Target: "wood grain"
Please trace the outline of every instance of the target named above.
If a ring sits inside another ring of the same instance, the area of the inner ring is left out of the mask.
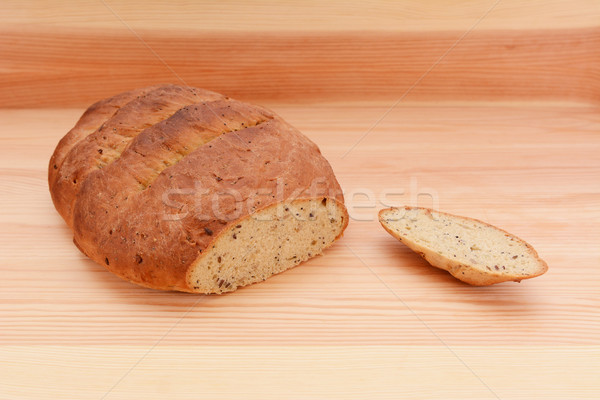
[[[0,364],[0,374],[7,383],[0,388],[7,398],[41,400],[58,398],[67,400],[140,398],[147,399],[273,399],[396,399],[400,398],[457,400],[506,399],[595,399],[598,393],[597,371],[600,366],[600,354],[597,347],[583,346],[505,346],[501,347],[477,346],[460,346],[452,348],[455,354],[440,346],[250,346],[221,346],[194,345],[190,346],[161,346],[154,349],[128,374],[124,376],[148,350],[134,346],[0,346]],[[35,387],[31,381],[31,375],[36,377]],[[511,380],[505,379],[509,370]]]
[[[516,101],[545,100],[600,104],[600,3],[588,0],[570,2],[568,13],[561,1],[447,2],[443,1],[361,2],[317,2],[309,4],[297,1],[221,2],[188,2],[150,3],[133,0],[122,2],[78,2],[77,8],[70,2],[56,1],[4,1],[0,6],[0,107],[85,107],[98,99],[132,88],[163,82],[182,83],[214,90],[243,100],[303,103],[349,101],[396,101],[410,89],[406,101]]]
[[[497,4],[495,0],[457,0],[450,2],[446,0],[404,0],[400,1],[380,0],[373,1],[351,0],[308,1],[292,0],[264,0],[242,1],[238,0],[202,1],[172,0],[168,2],[151,2],[140,0],[81,0],[76,3],[68,0],[3,0],[0,4],[0,26],[17,26],[32,25],[53,28],[67,27],[90,30],[124,30],[123,22],[136,31],[237,32],[267,31],[279,33],[283,31],[305,32],[322,31],[330,32],[349,31],[464,31],[494,5],[493,9],[485,19],[482,28],[495,30],[566,29],[598,26],[600,4],[594,0],[570,0],[567,6],[563,0],[503,0]]]
[[[142,289],[119,279],[84,257],[71,242],[71,234],[51,205],[46,182],[46,164],[56,142],[74,123],[82,110],[0,110],[0,369],[0,397],[15,399],[74,398],[130,398],[313,398],[429,398],[592,399],[600,390],[596,377],[600,369],[599,261],[600,213],[600,114],[595,107],[501,106],[398,106],[344,158],[350,148],[388,108],[373,106],[289,106],[270,103],[273,108],[317,142],[334,167],[345,192],[353,219],[344,238],[324,255],[281,275],[225,296],[199,296]],[[520,284],[508,283],[485,288],[471,287],[432,267],[384,232],[373,218],[384,203],[432,205],[436,197],[440,209],[484,219],[523,237],[534,245],[551,267],[546,275]],[[358,192],[373,194],[369,200]]]
[[[261,32],[180,34],[174,33],[143,33],[138,37],[129,32],[93,32],[86,30],[46,31],[24,27],[17,30],[0,30],[0,107],[44,107],[87,106],[96,100],[126,90],[162,82],[184,83],[217,91],[243,100],[291,102],[295,103],[344,101],[350,98],[365,101],[374,100],[394,102],[410,90],[404,101],[538,100],[570,101],[598,104],[600,100],[600,28],[541,31],[474,31],[457,43],[464,32],[372,33],[283,33],[275,35]],[[452,51],[437,63],[452,46]]]
[[[596,108],[570,107],[398,107],[346,157],[341,157],[386,109],[379,107],[335,106],[314,108],[270,105],[320,145],[340,179],[353,218],[344,238],[324,255],[293,270],[227,296],[198,296],[147,290],[125,283],[84,257],[71,242],[71,233],[52,207],[46,184],[46,164],[56,142],[73,124],[81,110],[8,110],[0,112],[2,147],[0,156],[2,189],[0,247],[3,274],[1,295],[2,344],[151,344],[185,314],[184,322],[164,339],[165,344],[205,343],[218,344],[439,344],[439,339],[425,328],[423,321],[450,345],[547,344],[600,344],[599,288],[600,232],[600,117]],[[384,232],[374,218],[378,209],[389,203],[434,205],[444,210],[489,221],[531,242],[551,267],[547,275],[519,284],[503,284],[487,288],[472,288],[431,267]],[[386,191],[405,194],[385,195]]]

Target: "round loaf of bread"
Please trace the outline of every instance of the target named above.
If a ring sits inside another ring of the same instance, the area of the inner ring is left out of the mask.
[[[55,207],[74,232],[74,242],[83,253],[123,279],[150,288],[202,293],[220,293],[263,280],[319,254],[341,236],[349,220],[340,187],[329,164],[315,144],[274,113],[264,108],[240,102],[206,90],[172,85],[163,85],[129,91],[101,101],[88,108],[76,125],[59,143],[49,163],[49,187]]]

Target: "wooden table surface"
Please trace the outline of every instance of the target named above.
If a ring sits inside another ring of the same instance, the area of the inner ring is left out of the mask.
[[[361,1],[308,2],[296,0],[210,1],[124,1],[2,0],[0,12],[0,399],[521,399],[600,399],[600,4],[597,0]],[[51,204],[46,178],[48,160],[56,144],[91,102],[124,90],[162,82],[185,83],[271,107],[317,143],[332,165],[345,192],[351,220],[344,237],[323,255],[266,281],[221,297],[153,291],[124,282],[83,256],[72,243],[72,235]],[[404,204],[427,206],[488,221],[529,241],[549,265],[548,273],[532,280],[473,288],[428,265],[385,232],[374,218],[381,207]]]
[[[578,105],[402,105],[394,108],[374,130],[363,136],[388,107],[363,105],[296,106],[268,104],[318,143],[335,170],[344,189],[352,220],[343,238],[322,256],[261,283],[221,296],[205,296],[149,290],[126,283],[84,257],[73,245],[70,232],[53,208],[46,185],[46,163],[56,143],[82,113],[81,109],[0,110],[0,264],[2,273],[0,297],[0,393],[2,398],[164,398],[177,393],[178,398],[399,398],[557,398],[596,398],[600,393],[600,267],[600,114],[598,108]],[[382,230],[374,215],[385,204],[420,204],[475,217],[498,225],[528,240],[549,264],[548,274],[532,280],[478,288],[462,284],[445,272],[433,268]]]

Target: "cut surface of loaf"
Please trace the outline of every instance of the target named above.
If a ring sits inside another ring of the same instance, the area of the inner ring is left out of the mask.
[[[49,186],[55,206],[74,233],[74,242],[81,251],[113,273],[129,281],[149,288],[204,293],[221,293],[262,280],[319,254],[341,236],[349,220],[342,192],[330,166],[315,144],[275,114],[264,108],[233,100],[207,90],[171,85],[161,85],[127,92],[99,102],[88,109],[77,124],[58,145],[49,165]]]
[[[339,235],[346,223],[345,211],[338,203],[325,199],[299,200],[276,204],[258,212],[238,222],[225,231],[212,245],[209,252],[194,263],[188,273],[188,285],[196,290],[207,293],[218,293],[232,291],[238,287],[261,281],[273,275],[286,270],[314,256],[322,253]]]
[[[458,279],[472,285],[483,286],[508,281],[519,281],[541,275],[547,271],[547,264],[539,258],[533,247],[521,239],[497,227],[475,219],[440,212],[425,208],[410,207],[384,209],[379,212],[379,221],[386,231],[423,257],[432,265],[449,272]]]

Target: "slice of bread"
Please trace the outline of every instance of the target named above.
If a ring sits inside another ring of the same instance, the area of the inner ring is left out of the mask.
[[[475,219],[453,215],[424,208],[412,207],[382,209],[379,213],[379,221],[390,234],[419,254],[433,266],[447,271],[458,279],[472,285],[483,286],[508,281],[520,281],[544,274],[548,268],[546,263],[540,259],[533,247],[521,239],[499,228]]]

